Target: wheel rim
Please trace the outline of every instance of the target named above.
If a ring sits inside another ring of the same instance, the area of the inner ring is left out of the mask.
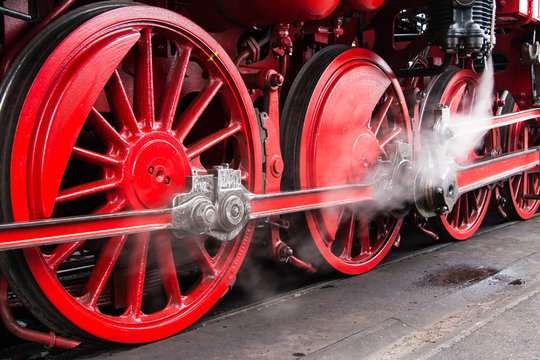
[[[400,88],[384,61],[374,54],[363,49],[354,49],[347,51],[331,60],[318,80],[306,110],[299,150],[298,179],[300,188],[312,188],[363,182],[372,171],[378,159],[392,160],[394,155],[392,146],[397,140],[411,144],[410,129]],[[367,209],[357,209],[345,207],[306,212],[306,218],[308,228],[320,253],[333,268],[348,274],[358,274],[368,271],[381,261],[391,247],[399,232],[401,221],[390,216],[369,214]]]
[[[525,172],[525,173],[509,178],[505,186],[505,190],[508,195],[510,208],[509,215],[514,218],[524,220],[531,218],[537,211],[540,204],[540,200],[530,199],[525,199],[523,195],[540,194],[540,178],[538,173]],[[507,142],[509,151],[523,150],[540,145],[540,132],[538,129],[538,119],[531,119],[531,120],[511,125],[508,131],[508,137]],[[506,100],[512,105],[511,110],[514,112],[519,110],[513,99]]]
[[[450,69],[447,73],[443,74],[434,80],[427,92],[426,105],[423,110],[423,119],[422,127],[426,128],[430,114],[433,114],[434,106],[441,104],[448,106],[452,122],[456,114],[468,114],[472,112],[476,93],[479,83],[479,78],[477,74],[469,70]],[[488,208],[491,191],[484,187],[464,194],[459,197],[450,213],[430,219],[439,235],[449,239],[462,240],[470,238],[480,226]],[[456,160],[458,163],[472,161],[483,158],[485,149],[489,149],[494,140],[495,135],[491,133],[485,137],[484,146],[481,150],[473,150]]]
[[[17,221],[73,213],[70,209],[86,205],[85,212],[100,213],[167,206],[172,194],[185,190],[185,177],[194,170],[201,171],[226,161],[241,171],[244,185],[253,192],[260,192],[261,163],[256,120],[247,92],[235,67],[216,42],[199,27],[179,15],[156,8],[133,6],[104,13],[83,24],[65,39],[43,65],[24,103],[13,145],[11,176],[11,191],[14,217]],[[169,336],[188,326],[205,313],[226,291],[246,253],[254,226],[249,226],[236,240],[225,243],[202,237],[173,241],[167,232],[65,244],[52,247],[24,249],[28,266],[44,295],[63,316],[86,332],[103,339],[119,342],[146,342]],[[87,257],[89,274],[83,276],[83,287],[59,281],[59,271],[65,271],[68,261]],[[198,75],[205,80],[201,82],[184,80]],[[133,86],[134,100],[130,102],[130,85]],[[163,295],[159,303],[152,301],[157,295]],[[79,176],[81,169],[90,175]]]

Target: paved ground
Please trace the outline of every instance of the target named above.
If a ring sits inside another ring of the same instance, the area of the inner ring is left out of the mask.
[[[468,241],[441,245],[387,263],[364,275],[329,281],[273,298],[220,317],[215,317],[195,325],[191,330],[163,341],[125,350],[117,350],[92,357],[122,360],[156,358],[199,359],[355,359],[360,357],[367,359],[540,359],[540,226],[540,216],[532,220],[511,225],[476,237]]]

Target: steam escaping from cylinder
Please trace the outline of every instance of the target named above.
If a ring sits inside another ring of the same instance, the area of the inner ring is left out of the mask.
[[[449,212],[459,196],[456,174],[456,165],[480,159],[495,146],[491,132],[476,131],[477,128],[482,128],[491,123],[494,81],[492,59],[485,60],[485,68],[477,83],[473,78],[467,79],[469,85],[461,84],[450,92],[455,98],[446,99],[447,110],[440,104],[437,111],[446,110],[446,117],[435,116],[433,108],[426,108],[421,116],[420,145],[415,147],[412,169],[384,184],[377,198],[379,205],[378,211],[395,213],[397,209],[406,209],[406,205],[414,202],[419,213],[425,218]],[[397,164],[382,164],[375,172],[389,175]],[[453,136],[453,130],[463,127],[469,131],[461,131],[459,136]],[[399,176],[408,176],[408,180],[404,180]],[[374,173],[377,185],[381,184]],[[428,97],[424,101],[428,104]],[[403,214],[403,210],[397,212]],[[433,102],[429,101],[433,107]]]
[[[473,123],[475,124],[470,129],[471,131],[464,135],[452,137],[446,144],[445,149],[449,161],[454,161],[458,163],[467,157],[471,152],[482,153],[487,134],[486,132],[477,132],[475,127],[482,127],[491,123],[493,98],[494,78],[494,72],[492,60],[490,56],[486,61],[486,64],[477,89],[471,97],[473,102],[470,113],[464,112],[458,112],[451,120],[452,126],[466,126]]]
[[[456,172],[459,165],[482,158],[495,147],[494,138],[484,131],[478,131],[491,123],[494,81],[492,59],[485,60],[485,68],[478,82],[464,72],[457,82],[450,81],[446,84],[447,88],[441,90],[446,94],[445,104],[438,105],[436,109],[425,109],[423,122],[427,120],[432,126],[424,126],[421,136],[422,147],[416,152],[416,176],[413,193],[417,211],[424,217],[429,217],[449,213],[460,196]],[[436,114],[428,113],[434,110]]]

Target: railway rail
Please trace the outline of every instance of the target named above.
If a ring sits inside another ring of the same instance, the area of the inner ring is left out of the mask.
[[[540,74],[540,46],[536,34],[540,24],[539,0],[413,0],[405,2],[394,0],[255,1],[193,0],[102,1],[52,0],[45,1],[9,0],[2,2],[0,117],[5,132],[0,137],[0,297],[3,322],[16,335],[53,346],[74,347],[81,342],[146,343],[174,335],[197,321],[229,290],[251,244],[266,250],[266,257],[313,273],[333,270],[354,276],[374,268],[400,240],[400,228],[405,221],[434,238],[466,240],[478,230],[491,204],[504,217],[515,220],[531,219],[540,205]],[[42,333],[22,329],[10,315],[10,306],[24,306],[52,332]],[[267,235],[254,239],[256,230]],[[15,300],[7,301],[8,288]]]

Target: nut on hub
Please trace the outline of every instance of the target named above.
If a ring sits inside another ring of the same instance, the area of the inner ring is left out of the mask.
[[[220,211],[219,223],[221,227],[225,230],[233,230],[237,227],[243,222],[246,215],[245,207],[245,203],[238,194],[230,194],[224,198],[221,202],[219,207]]]
[[[419,214],[426,218],[449,213],[452,209],[459,197],[459,189],[455,172],[449,166],[442,170],[436,170],[429,167],[425,170],[418,172],[414,186],[414,197],[416,209]]]

